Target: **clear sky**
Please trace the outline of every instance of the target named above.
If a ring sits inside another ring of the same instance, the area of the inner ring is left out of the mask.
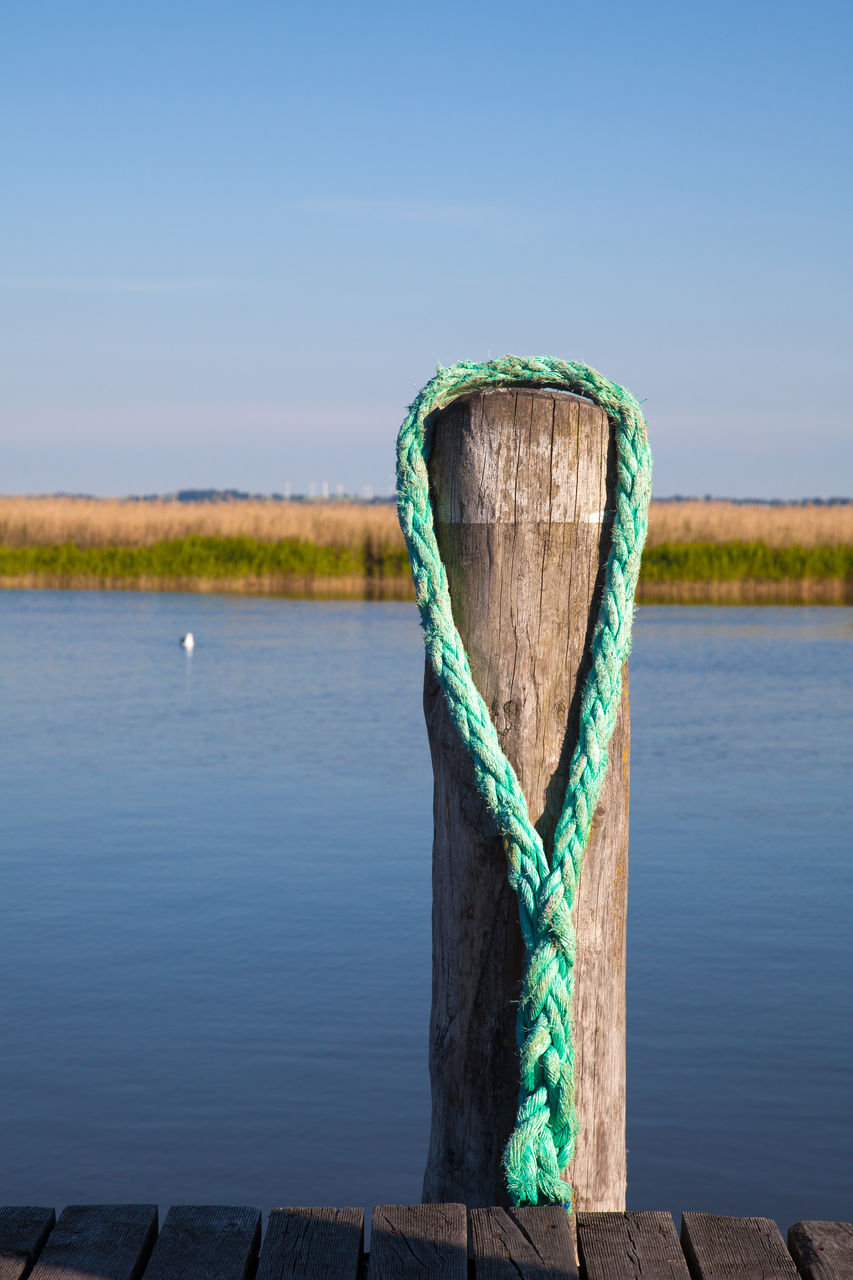
[[[585,360],[644,400],[656,462],[655,492],[792,497],[853,494],[853,433],[848,382],[851,346],[851,6],[847,3],[641,3],[385,3],[183,0],[8,0],[0,21],[0,387],[1,492],[137,493],[214,486],[265,492],[323,484],[391,491],[394,438],[406,405],[437,365],[513,352]]]

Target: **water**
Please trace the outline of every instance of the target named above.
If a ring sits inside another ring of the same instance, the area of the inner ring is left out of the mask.
[[[420,704],[422,642],[413,606],[109,593],[7,592],[0,594],[0,668],[4,730],[0,747],[0,982],[0,1204],[112,1201],[365,1204],[419,1200],[428,1126],[426,1043],[430,981],[431,772]],[[629,971],[629,1206],[770,1215],[778,1220],[851,1217],[853,1050],[852,810],[853,742],[853,609],[656,609],[639,612],[631,674],[633,743]],[[197,637],[192,656],[176,643],[187,628]]]

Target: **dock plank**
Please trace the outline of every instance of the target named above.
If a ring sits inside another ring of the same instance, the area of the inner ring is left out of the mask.
[[[220,1206],[173,1206],[168,1213],[144,1273],[145,1280],[251,1280],[257,1263],[261,1232],[261,1211],[253,1208]]]
[[[41,1250],[55,1221],[55,1211],[51,1208],[28,1206],[0,1207],[0,1280],[24,1280]]]
[[[152,1205],[67,1206],[61,1214],[31,1272],[31,1280],[90,1280],[94,1276],[100,1280],[139,1280],[154,1244],[157,1230],[157,1207]]]
[[[685,1211],[682,1218],[681,1242],[694,1280],[730,1280],[734,1276],[740,1280],[797,1280],[796,1269],[775,1222],[766,1218],[738,1218]]]
[[[302,1280],[306,1276],[316,1280],[356,1280],[364,1243],[364,1214],[361,1208],[281,1208],[273,1210],[270,1216],[258,1265],[257,1280]]]
[[[420,1280],[426,1276],[431,1280],[467,1280],[467,1208],[460,1204],[419,1204],[412,1206],[376,1206],[373,1215],[368,1280]]]
[[[576,1249],[572,1221],[564,1208],[558,1204],[507,1209],[496,1207],[470,1209],[470,1238],[476,1280],[577,1280]]]
[[[587,1280],[681,1280],[690,1280],[690,1275],[673,1220],[668,1212],[583,1212],[578,1214],[578,1251]]]
[[[788,1230],[788,1246],[803,1280],[853,1280],[853,1224],[845,1222],[817,1221],[808,1220],[796,1223]]]

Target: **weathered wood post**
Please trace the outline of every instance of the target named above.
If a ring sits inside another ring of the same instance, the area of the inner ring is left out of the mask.
[[[532,818],[548,849],[565,794],[568,764],[577,734],[580,692],[588,666],[589,643],[601,596],[614,505],[615,461],[606,414],[588,401],[558,391],[490,390],[455,401],[433,421],[429,473],[438,545],[447,571],[456,624],[467,650],[473,678],[491,712],[504,751],[520,779]],[[523,956],[516,899],[507,881],[506,859],[492,819],[476,789],[470,757],[459,741],[432,671],[427,663],[424,704],[434,770],[433,977],[430,1054],[433,1112],[423,1198],[427,1201],[462,1201],[472,1205],[507,1203],[500,1158],[515,1119],[518,1085],[515,1019]],[[578,945],[575,1001],[579,1131],[573,1166],[567,1171],[580,1210],[625,1208],[625,931],[628,853],[629,723],[627,675],[609,754],[610,764],[590,834],[576,905]]]

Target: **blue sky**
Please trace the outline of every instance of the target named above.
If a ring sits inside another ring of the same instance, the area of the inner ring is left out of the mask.
[[[0,434],[3,492],[138,493],[201,486],[304,491],[310,484],[391,490],[394,438],[406,405],[439,363],[515,352],[584,360],[644,398],[656,463],[655,492],[794,497],[853,494],[853,433],[846,385],[851,349],[851,7],[840,3],[541,3],[329,4],[11,0],[0,23],[0,166],[5,194],[0,209]]]

